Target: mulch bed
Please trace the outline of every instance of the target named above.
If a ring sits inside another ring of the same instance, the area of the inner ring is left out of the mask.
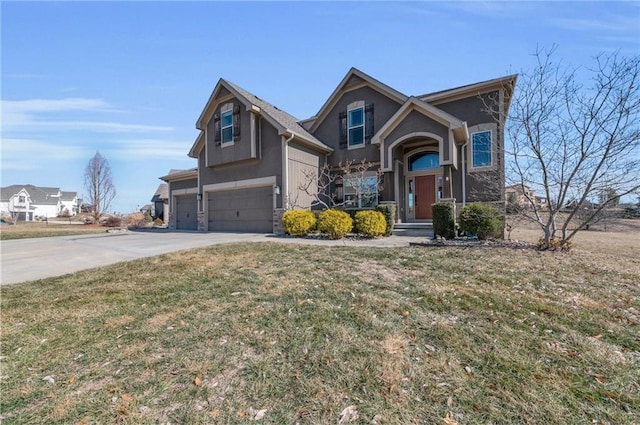
[[[532,243],[514,240],[480,240],[473,238],[460,238],[448,239],[438,238],[436,239],[427,239],[420,242],[410,242],[410,246],[438,247],[447,246],[474,247],[484,248],[488,247],[491,248],[495,247],[519,249],[538,249],[536,245]]]

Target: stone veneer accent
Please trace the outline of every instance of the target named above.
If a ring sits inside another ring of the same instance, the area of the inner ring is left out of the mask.
[[[284,235],[284,230],[282,222],[282,217],[285,211],[284,209],[280,208],[276,208],[273,212],[273,233],[276,235]]]
[[[197,215],[197,225],[198,231],[202,232],[206,232],[208,230],[206,224],[205,215],[204,211],[199,211]]]

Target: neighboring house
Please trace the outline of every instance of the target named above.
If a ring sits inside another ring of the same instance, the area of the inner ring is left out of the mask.
[[[376,171],[382,171],[382,184],[374,195],[359,199],[351,181],[343,181],[331,188],[331,196],[343,201],[348,208],[372,208],[381,202],[397,204],[398,221],[409,222],[429,221],[432,217],[431,204],[441,200],[463,205],[469,202],[489,202],[504,206],[504,180],[503,129],[516,80],[514,75],[418,96],[408,96],[352,67],[315,116],[302,121],[224,79],[219,80],[196,123],[199,133],[188,155],[197,160],[197,168],[173,173],[160,178],[169,184],[169,227],[205,231],[238,231],[269,232],[276,231],[282,211],[293,206],[310,207],[314,198],[299,190],[309,172],[315,173],[326,163],[335,168],[347,161],[367,161],[372,163],[367,184],[376,185]]]
[[[158,187],[151,200],[153,204],[153,212],[154,210],[153,219],[159,218],[166,223],[168,216],[168,184],[162,182]]]
[[[56,217],[62,215],[66,209],[70,215],[76,215],[78,211],[78,200],[76,192],[64,192],[56,187],[39,187],[31,185],[13,185],[0,188],[0,214],[10,216],[16,220],[31,221],[40,218]]]
[[[505,202],[507,205],[512,204],[520,208],[528,209],[532,209],[534,206],[539,209],[544,209],[547,205],[547,198],[535,195],[535,191],[523,184],[515,184],[505,187]]]
[[[153,210],[153,204],[146,204],[138,210],[145,216],[150,215],[148,216],[153,216],[154,211]]]
[[[61,191],[61,208],[60,215],[70,216],[74,216],[78,214],[79,210],[79,206],[80,202],[77,195],[77,192]]]

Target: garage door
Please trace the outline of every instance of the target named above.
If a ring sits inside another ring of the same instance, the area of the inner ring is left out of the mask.
[[[208,230],[213,231],[231,231],[248,232],[271,233],[273,229],[273,191],[272,186],[261,187],[208,193]]]
[[[195,195],[184,195],[176,197],[176,229],[183,230],[197,230],[197,199]]]

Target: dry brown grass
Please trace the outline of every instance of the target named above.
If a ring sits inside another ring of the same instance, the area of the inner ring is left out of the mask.
[[[539,252],[529,248],[483,247],[370,248],[297,246],[288,244],[237,244],[176,253],[35,282],[0,288],[2,360],[0,364],[0,410],[4,423],[242,424],[251,422],[252,411],[268,409],[260,424],[335,424],[344,407],[355,406],[364,425],[380,414],[383,424],[439,424],[447,415],[462,424],[531,423],[613,424],[640,423],[640,257],[610,254],[605,244],[587,244],[580,238],[570,253]],[[622,253],[636,253],[636,239],[621,237],[615,247]]]
[[[44,222],[19,222],[15,225],[6,225],[0,226],[0,240],[18,239],[74,235],[87,234],[104,233],[108,229],[103,226],[95,224],[86,225],[82,224],[68,224],[57,222],[52,222],[48,224]]]
[[[573,240],[574,250],[578,252],[587,252],[598,255],[606,255],[631,257],[640,258],[640,220],[636,219],[617,219],[605,224],[599,224],[592,227],[589,231],[584,230],[577,233]],[[512,240],[519,240],[534,243],[536,243],[542,234],[541,230],[533,223],[524,221],[521,219],[512,219],[508,221],[514,223],[514,229],[511,233]]]

